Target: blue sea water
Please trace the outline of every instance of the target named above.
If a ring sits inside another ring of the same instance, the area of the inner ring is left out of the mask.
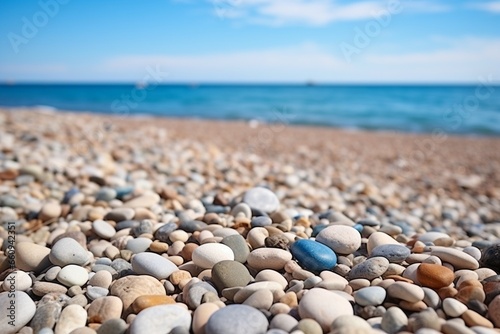
[[[472,135],[487,135],[500,136],[500,86],[464,85],[449,86],[441,85],[230,85],[203,84],[198,86],[177,84],[140,87],[124,84],[19,84],[15,85],[0,85],[0,106],[44,106],[62,110],[116,114],[123,117],[142,114],[158,116],[232,120],[255,120],[278,123],[328,126],[341,128],[433,133],[438,132]]]

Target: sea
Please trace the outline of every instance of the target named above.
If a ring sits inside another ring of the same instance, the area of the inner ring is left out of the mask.
[[[292,85],[266,84],[169,84],[162,85],[130,84],[8,84],[0,85],[0,107],[33,107],[57,110],[111,114],[121,117],[141,117],[145,116],[248,121],[253,122],[323,126],[356,130],[387,131],[422,133],[444,133],[475,136],[500,136],[500,86],[492,86],[485,84],[467,85],[326,85],[309,83]]]

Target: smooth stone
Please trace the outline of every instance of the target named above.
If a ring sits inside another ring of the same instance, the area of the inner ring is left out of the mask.
[[[103,220],[95,220],[92,224],[92,228],[95,233],[100,237],[105,239],[109,239],[113,237],[116,233],[116,231],[114,227],[110,224]]]
[[[317,321],[325,332],[329,331],[330,326],[335,319],[343,315],[353,315],[354,313],[352,306],[347,299],[333,292],[318,288],[313,288],[303,295],[299,303],[298,310],[299,314],[302,319],[307,318],[311,318]],[[335,308],[331,306],[335,304]]]
[[[4,279],[2,286],[4,291],[15,290],[21,291],[25,291],[29,289],[32,285],[32,279],[29,274],[20,270],[12,272]]]
[[[272,329],[280,329],[286,332],[286,333],[290,333],[298,324],[298,322],[295,318],[288,314],[276,314],[278,315],[274,316],[270,323],[269,328]]]
[[[405,282],[394,282],[387,288],[387,292],[388,296],[410,302],[410,303],[414,303],[424,300],[425,294],[422,288],[416,285]]]
[[[251,222],[251,226],[252,228],[257,227],[263,227],[272,225],[272,221],[270,217],[264,216],[260,216],[252,218]]]
[[[123,304],[120,298],[113,296],[104,296],[96,299],[92,301],[87,310],[89,323],[103,323],[108,320],[116,318],[120,318],[123,308]]]
[[[166,293],[164,286],[155,278],[148,276],[134,276],[130,275],[119,279],[112,284],[110,291],[112,295],[119,297],[122,301],[125,312],[130,312],[129,308],[137,297],[144,295],[165,295]]]
[[[236,293],[233,298],[236,303],[241,303],[245,301],[248,297],[257,291],[266,289],[271,291],[274,295],[279,296],[283,296],[283,291],[282,287],[279,283],[272,281],[264,281],[260,282],[256,282],[248,285],[240,289]],[[226,289],[229,290],[231,289]]]
[[[128,241],[126,245],[126,249],[132,251],[133,254],[138,254],[147,251],[153,240],[147,238],[141,237],[138,238],[132,239]]]
[[[191,314],[185,309],[176,305],[160,305],[148,308],[139,313],[132,322],[129,329],[129,334],[158,333],[170,333],[174,328],[179,327],[186,329],[188,332],[191,325]]]
[[[267,310],[272,306],[273,302],[273,292],[267,289],[264,289],[256,291],[247,298],[245,300],[242,305],[247,305],[257,309]]]
[[[15,246],[16,258],[15,256],[16,267],[21,270],[26,271],[33,271],[36,273],[38,273],[49,267],[51,263],[49,259],[49,255],[51,251],[49,248],[42,246],[29,242],[17,242]]]
[[[438,289],[449,286],[454,281],[455,275],[453,271],[446,267],[441,265],[435,264],[421,263],[417,269],[417,278],[421,285],[424,286],[435,289]]]
[[[279,283],[282,287],[282,289],[284,289],[288,286],[288,282],[283,276],[283,275],[278,272],[274,270],[268,269],[267,269],[260,271],[255,277],[255,281],[258,282],[267,281],[271,281]]]
[[[234,261],[234,254],[231,248],[223,244],[213,243],[209,243],[201,245],[194,250],[192,254],[192,260],[194,264],[201,268],[206,269],[210,269],[217,263],[221,261],[228,260]]]
[[[496,327],[500,327],[500,295],[497,295],[490,303],[488,306],[488,317],[493,323]]]
[[[160,200],[160,196],[158,194],[151,192],[149,192],[134,198],[124,203],[123,207],[128,208],[149,208],[157,204]]]
[[[352,315],[345,315],[337,318],[331,325],[331,334],[342,334],[369,333],[373,330],[370,324],[362,318],[358,316]]]
[[[459,301],[454,298],[445,298],[442,303],[442,307],[445,313],[450,317],[456,318],[461,316],[468,308],[466,305]]]
[[[87,283],[88,279],[88,271],[84,268],[80,266],[74,265],[67,265],[58,272],[57,279],[58,281],[68,287],[75,286],[82,286]]]
[[[259,248],[252,251],[247,258],[247,262],[249,266],[257,270],[271,269],[276,270],[282,270],[287,262],[292,259],[292,254],[289,252],[282,249],[276,248]]]
[[[54,202],[48,202],[43,205],[37,217],[43,221],[46,221],[57,218],[61,215],[62,211],[61,207],[58,203]]]
[[[226,260],[217,263],[213,267],[211,272],[212,276],[211,279],[219,290],[220,291],[226,288],[234,287],[245,286],[253,279],[248,270],[244,265],[236,261],[232,261]]]
[[[304,334],[323,334],[323,330],[318,322],[314,320],[309,318],[304,318],[306,319],[301,319],[298,324],[294,329],[295,330],[301,331],[297,334],[301,334],[302,331]]]
[[[422,291],[423,290],[425,295],[423,300],[426,305],[434,309],[436,309],[440,306],[441,300],[437,292],[431,289],[426,287],[422,287]]]
[[[438,239],[450,238],[450,236],[444,233],[432,231],[424,233],[420,236],[419,236],[418,240],[424,243],[433,242]]]
[[[75,240],[85,249],[87,249],[87,238],[85,234],[83,232],[79,231],[70,231],[68,232],[62,233],[52,240],[51,245],[55,245],[58,241],[64,238],[71,238]]]
[[[104,322],[97,330],[97,334],[125,334],[127,329],[128,329],[128,325],[127,324],[123,319],[116,318],[114,319],[110,319]]]
[[[496,272],[500,272],[500,243],[497,243],[493,245],[484,249],[481,257],[480,260],[481,265],[488,268],[495,270]]]
[[[429,307],[424,310],[418,313],[412,314],[409,320],[409,327],[416,333],[420,333],[425,334],[424,329],[430,329],[436,331],[438,334],[441,327],[440,320],[438,315],[434,309]]]
[[[81,327],[85,327],[87,319],[87,313],[84,308],[76,304],[72,304],[65,307],[62,311],[59,319],[56,324],[54,334],[66,334],[70,333],[74,330]]]
[[[256,309],[246,305],[228,305],[212,314],[205,327],[205,334],[227,334],[231,333],[246,334],[260,334],[265,333],[268,327],[268,321],[264,314]]]
[[[372,250],[376,247],[382,245],[390,244],[397,245],[401,245],[396,240],[387,234],[383,232],[374,232],[369,236],[367,244],[367,250],[369,255],[371,256]]]
[[[290,247],[290,251],[295,258],[296,258],[300,265],[306,269],[317,273],[326,270],[333,270],[331,269],[337,265],[337,257],[334,251],[330,248],[322,244],[312,240],[305,239],[301,239],[294,242]]]
[[[235,217],[239,214],[243,214],[245,218],[252,218],[252,210],[248,204],[241,202],[243,203],[239,203],[233,207],[230,214],[234,217]]]
[[[160,255],[153,253],[143,252],[133,256],[131,262],[132,268],[137,274],[142,275],[147,275],[152,276],[158,279],[165,279],[169,277],[173,272],[178,271],[177,266],[172,262],[166,258]]]
[[[135,214],[135,213],[134,209],[130,208],[119,207],[111,210],[103,217],[103,220],[110,220],[119,223],[123,221],[128,221],[132,220]]]
[[[255,187],[245,192],[242,200],[252,208],[266,213],[271,213],[276,211],[280,208],[280,203],[278,197],[270,190],[266,188],[260,187]]]
[[[49,293],[55,293],[64,294],[67,292],[67,288],[59,284],[55,283],[46,282],[40,281],[35,281],[32,287],[32,291],[36,296],[40,296],[41,297]]]
[[[112,282],[113,278],[111,273],[105,270],[102,270],[97,272],[91,277],[89,281],[89,285],[94,286],[100,287],[108,289]]]
[[[43,300],[38,303],[37,307],[36,312],[30,323],[30,327],[32,328],[34,333],[39,333],[42,329],[46,328],[52,330],[60,316],[62,309],[62,303],[55,301],[45,301]]]
[[[70,264],[81,265],[86,264],[89,260],[89,253],[75,240],[71,238],[63,238],[58,241],[53,245],[49,255],[49,260],[54,264],[63,267]]]
[[[99,298],[107,296],[109,293],[109,289],[108,289],[101,287],[91,286],[87,286],[86,296],[91,300],[95,300]]]
[[[464,252],[457,249],[451,248],[434,246],[431,250],[431,255],[435,255],[445,262],[451,263],[456,270],[461,269],[470,269],[474,270],[479,268],[479,264],[478,261],[468,254]]]
[[[0,293],[0,333],[13,334],[19,331],[23,327],[29,323],[36,313],[36,306],[32,299],[25,292],[19,291],[15,291],[12,295],[12,292],[7,291]]]
[[[373,257],[366,260],[354,266],[349,273],[349,278],[352,279],[362,278],[370,280],[374,279],[381,276],[386,272],[389,267],[389,262],[386,258],[382,257]]]
[[[389,307],[382,317],[381,325],[381,329],[385,331],[390,334],[394,334],[403,330],[404,330],[408,323],[408,319],[406,315],[400,308],[396,307]]]
[[[317,235],[315,240],[331,248],[335,253],[340,254],[349,254],[353,253],[360,248],[361,244],[361,236],[359,232],[355,229],[349,226],[341,225],[334,225],[328,227],[324,229]]]
[[[371,253],[371,257],[383,257],[387,259],[392,263],[401,263],[406,260],[411,253],[410,249],[402,245],[388,244],[386,245],[380,245],[374,248]]]
[[[169,236],[173,231],[177,230],[178,227],[176,223],[170,222],[158,228],[155,232],[155,238],[163,242],[168,242],[170,241]]]
[[[196,231],[200,231],[206,228],[207,226],[207,224],[201,221],[196,220],[192,220],[190,221],[186,221],[182,222],[179,226],[179,229],[186,231],[184,232],[192,233]]]
[[[170,296],[164,295],[166,296],[154,295],[143,295],[136,298],[132,305],[132,310],[137,314],[143,310],[147,308],[159,305],[174,304],[176,303],[175,299]]]
[[[221,243],[229,247],[233,251],[234,255],[234,260],[241,263],[245,263],[250,253],[249,247],[245,239],[239,234],[234,234],[236,235],[231,235],[223,237]]]
[[[357,304],[364,306],[372,305],[375,306],[381,305],[384,301],[386,296],[386,291],[384,288],[377,286],[371,286],[362,288],[354,292],[354,298]]]
[[[202,301],[204,295],[209,292],[213,293],[217,296],[217,290],[210,284],[206,282],[194,282],[196,283],[186,285],[183,290],[183,301],[187,304],[189,308],[194,309],[200,305]]]
[[[101,187],[95,195],[96,202],[97,201],[103,201],[108,202],[116,198],[117,197],[117,193],[115,189],[106,187]]]
[[[194,334],[204,334],[206,325],[212,314],[219,310],[219,307],[214,303],[203,303],[195,310],[193,316],[192,329]]]

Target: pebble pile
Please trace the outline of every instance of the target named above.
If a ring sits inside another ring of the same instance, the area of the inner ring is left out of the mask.
[[[500,196],[464,190],[462,198],[449,198],[442,192],[415,193],[392,182],[384,188],[383,180],[361,182],[357,176],[312,168],[308,170],[253,155],[226,151],[210,144],[173,138],[157,125],[138,127],[124,134],[119,127],[90,143],[84,135],[103,125],[100,117],[87,117],[85,122],[74,122],[81,116],[46,115],[32,112],[0,113],[0,122],[0,333],[83,334],[154,334],[159,333],[229,334],[416,333],[421,334],[500,333]],[[330,178],[338,176],[346,187]],[[15,266],[10,260],[14,246]],[[87,143],[85,151],[78,143]]]

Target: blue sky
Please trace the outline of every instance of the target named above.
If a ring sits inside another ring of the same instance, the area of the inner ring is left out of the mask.
[[[500,1],[448,0],[427,1],[423,0],[358,1],[332,0],[214,0],[206,1],[184,0],[101,0],[87,1],[65,0],[1,0],[0,5],[0,81],[59,82],[140,82],[152,68],[165,74],[164,82],[303,82],[307,80],[338,83],[431,82],[453,83],[476,82],[479,77],[489,77],[496,81],[500,79]]]

